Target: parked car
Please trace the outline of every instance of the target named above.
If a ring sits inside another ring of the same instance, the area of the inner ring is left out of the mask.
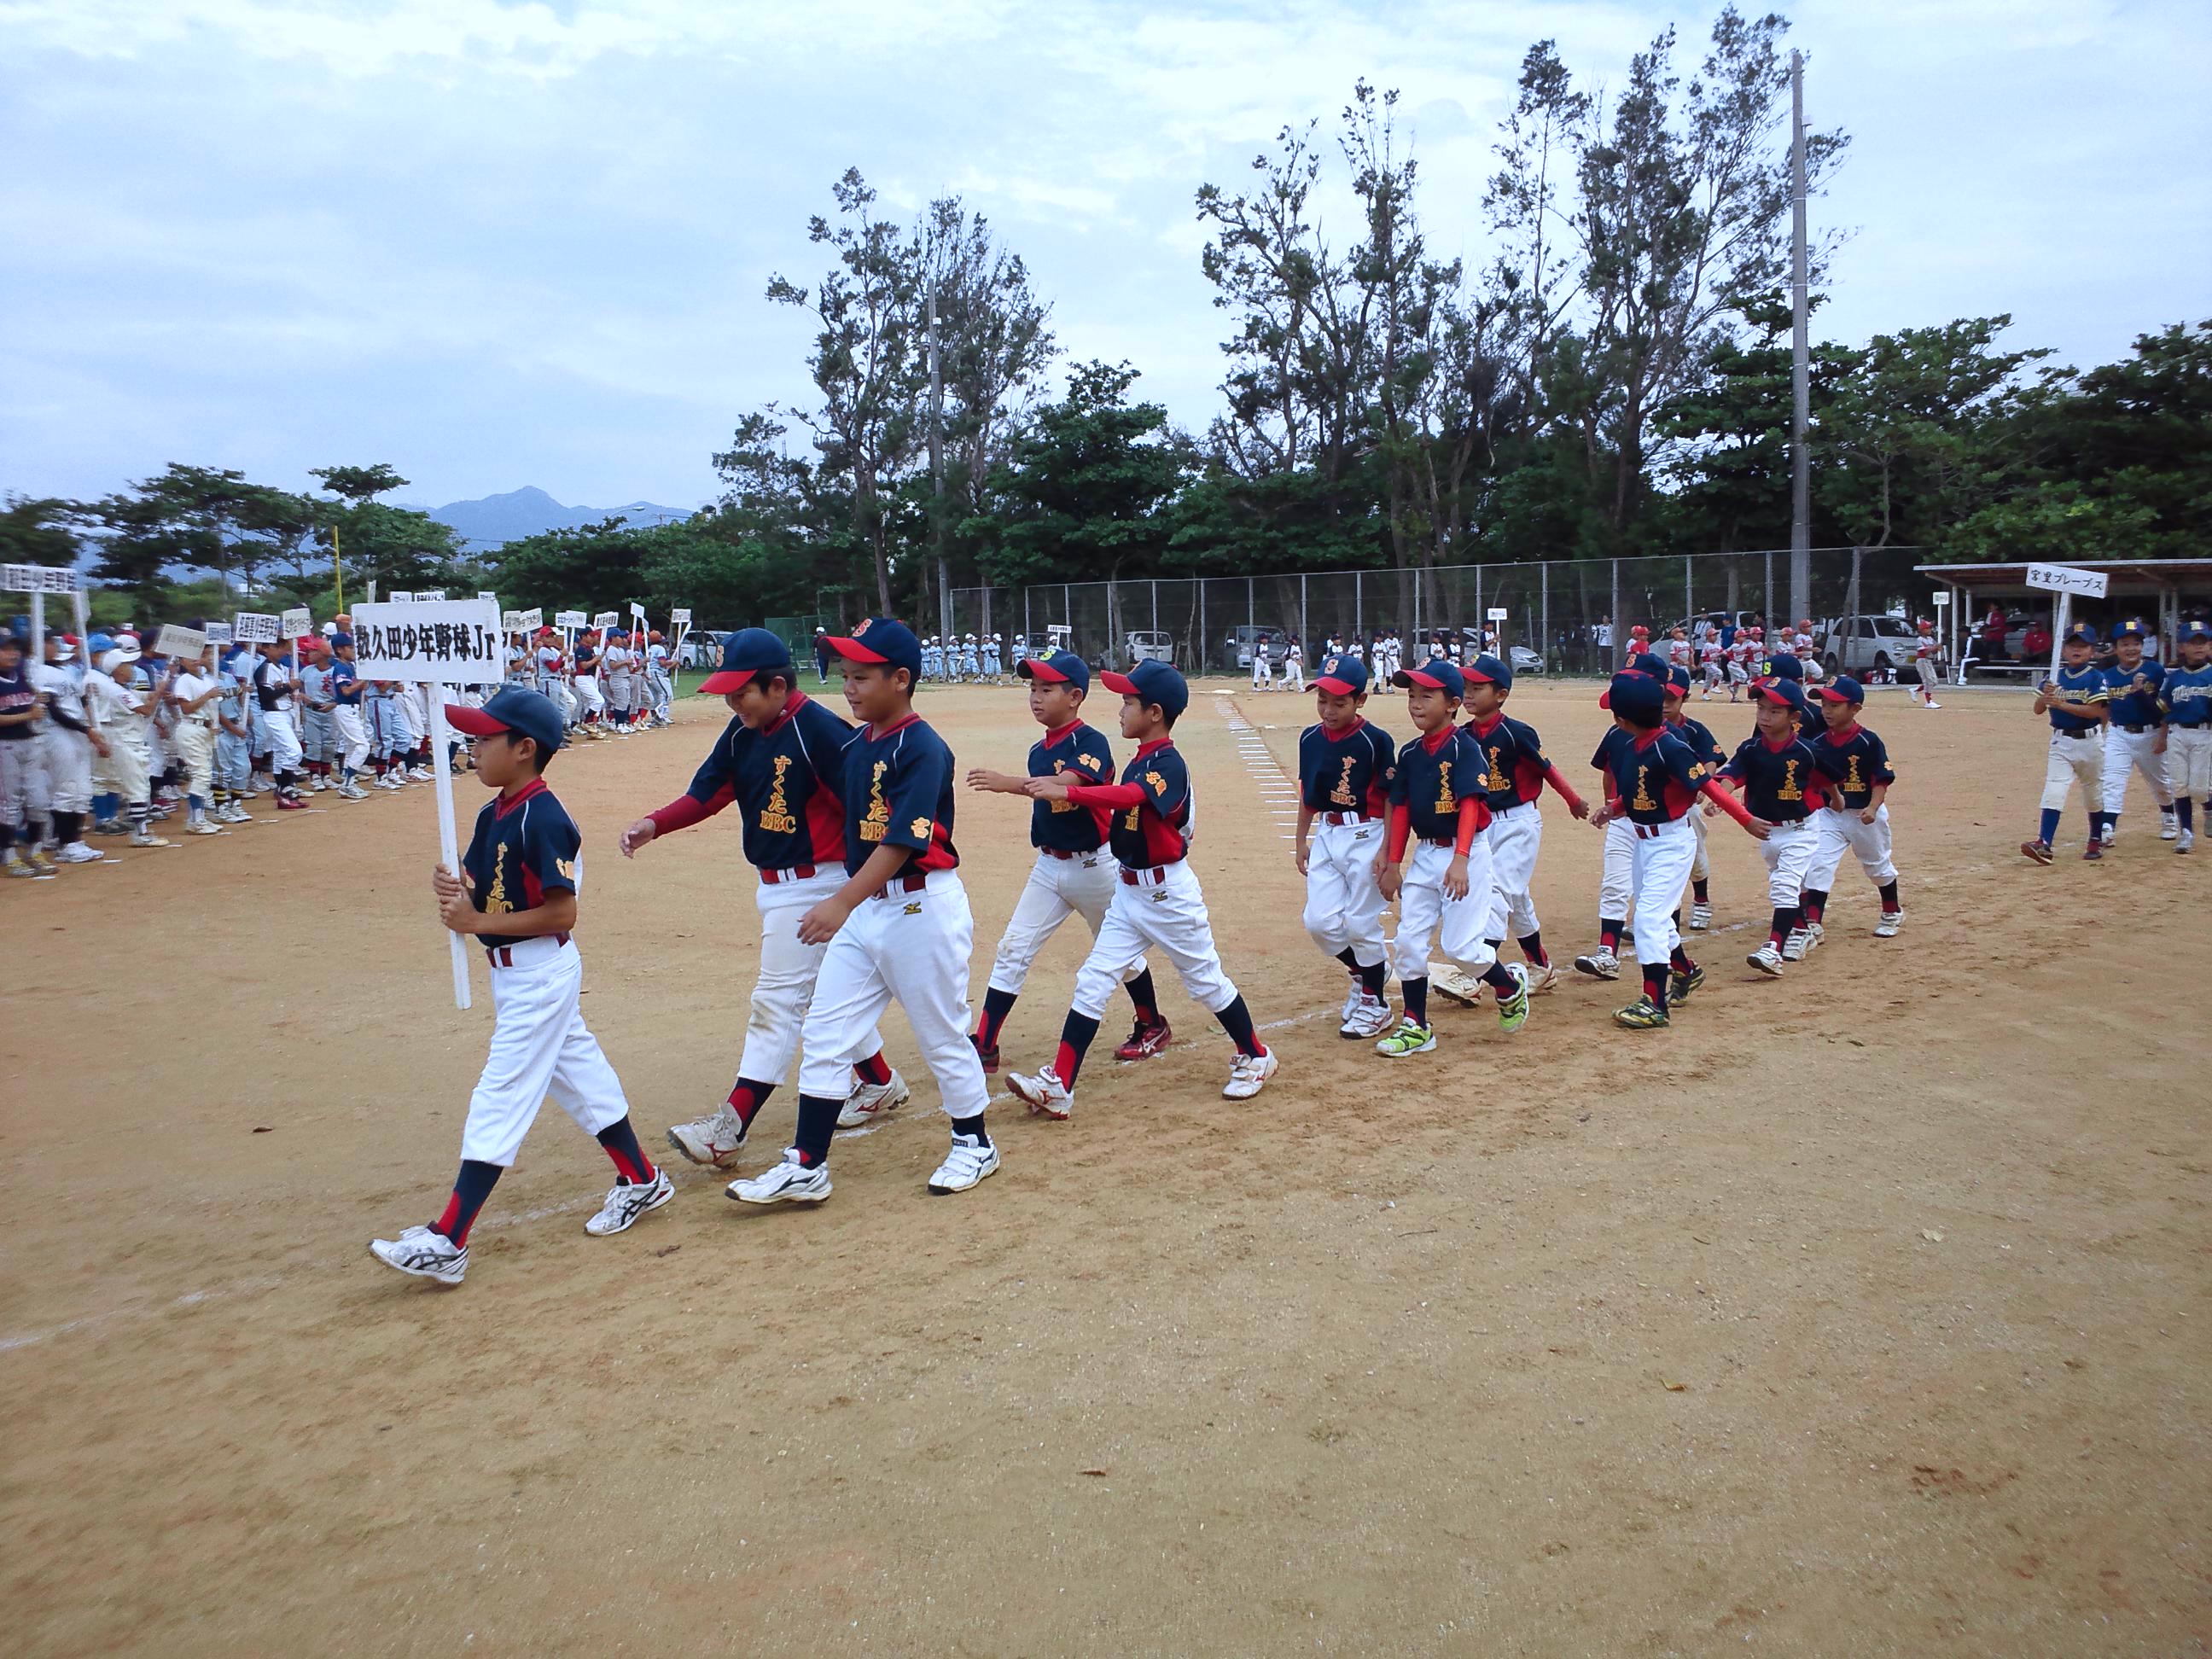
[[[1130,665],[1147,660],[1173,661],[1173,645],[1171,636],[1165,631],[1138,630],[1126,634],[1126,656]]]
[[[714,665],[719,663],[722,653],[724,635],[712,632],[695,629],[686,636],[679,653],[679,666],[686,670]]]
[[[1917,631],[1910,621],[1900,614],[1854,616],[1826,621],[1815,626],[1816,647],[1826,674],[1832,678],[1841,672],[1861,677],[1869,672],[1893,674],[1911,660]]]
[[[1515,644],[1509,647],[1510,665],[1516,675],[1541,673],[1546,670],[1542,657],[1534,650],[1523,645]]]
[[[1271,662],[1279,668],[1286,656],[1289,630],[1283,628],[1269,628],[1255,625],[1241,625],[1230,629],[1224,641],[1224,659],[1241,670],[1248,671],[1252,667],[1255,641],[1263,635],[1268,635],[1268,653]]]

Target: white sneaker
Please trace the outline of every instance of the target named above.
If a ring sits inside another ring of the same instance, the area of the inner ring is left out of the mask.
[[[1756,951],[1749,954],[1747,958],[1748,965],[1771,977],[1780,977],[1783,974],[1784,955],[1776,950],[1771,940]]]
[[[204,817],[189,823],[185,827],[185,834],[202,836],[221,835],[222,831],[212,823]]]
[[[1825,940],[1825,925],[1819,922],[1808,922],[1804,928],[1803,952],[1807,957]]]
[[[1925,702],[1924,707],[1930,709],[1939,709],[1943,706],[1931,697]]]
[[[609,1192],[601,1210],[586,1222],[585,1231],[594,1237],[610,1236],[628,1230],[641,1216],[670,1201],[676,1192],[665,1170],[656,1170],[653,1182],[640,1184],[620,1181]]]
[[[1255,1057],[1239,1052],[1234,1058],[1230,1076],[1222,1091],[1224,1098],[1237,1100],[1249,1099],[1257,1095],[1267,1082],[1279,1070],[1279,1060],[1271,1050]]]
[[[324,793],[331,787],[319,774],[311,775],[309,787],[311,793]]]
[[[101,861],[103,855],[80,841],[58,848],[54,856],[56,862],[62,864],[80,864]]]
[[[2178,821],[2175,816],[2170,810],[2161,814],[2160,836],[2160,840],[2170,841],[2176,840],[2179,833]]]
[[[428,783],[434,781],[435,775],[427,767],[418,766],[410,769],[407,775],[410,779],[415,781]]]
[[[1806,930],[1801,927],[1792,929],[1786,937],[1781,954],[1784,962],[1796,962],[1803,960],[1808,950]]]
[[[1066,1121],[1073,1113],[1073,1091],[1060,1079],[1053,1065],[1048,1065],[1034,1074],[1008,1073],[1007,1079],[1009,1092],[1024,1103],[1031,1115],[1046,1116],[1055,1121]]]
[[[411,1276],[426,1278],[449,1287],[462,1283],[468,1261],[466,1247],[456,1247],[448,1238],[428,1227],[416,1225],[404,1231],[396,1240],[372,1240],[371,1252],[386,1265]]]
[[[1883,911],[1874,932],[1875,936],[1880,938],[1894,938],[1900,932],[1905,912],[1900,909]]]
[[[1365,994],[1363,982],[1355,973],[1352,977],[1349,988],[1340,1011],[1340,1026],[1350,1023],[1358,1011]]]
[[[832,1188],[826,1164],[809,1168],[803,1165],[796,1148],[786,1150],[781,1161],[752,1178],[732,1182],[726,1189],[726,1195],[735,1201],[766,1206],[782,1202],[819,1203],[831,1194]]]
[[[955,1133],[951,1138],[951,1146],[946,1158],[930,1178],[927,1188],[933,1195],[945,1195],[971,1188],[1000,1170],[1000,1158],[995,1145],[981,1140],[979,1137]]]
[[[1532,995],[1548,991],[1559,983],[1562,976],[1556,965],[1547,963],[1540,966],[1531,963],[1527,965],[1528,991]]]
[[[164,848],[173,844],[165,838],[155,836],[149,831],[133,831],[129,837],[126,845],[136,848]]]
[[[1689,914],[1688,928],[1693,931],[1705,931],[1710,927],[1711,921],[1711,911],[1709,902],[1693,902]]]
[[[1379,997],[1364,996],[1340,1026],[1340,1036],[1348,1039],[1372,1039],[1392,1029],[1395,1018],[1390,1005]]]
[[[378,778],[373,787],[379,789],[395,792],[404,788],[403,785],[395,775],[386,773]]]
[[[242,804],[234,802],[228,806],[227,821],[234,823],[243,823],[257,821]]]
[[[750,1127],[740,1121],[734,1110],[726,1105],[711,1114],[669,1128],[666,1138],[671,1147],[693,1164],[712,1167],[726,1167],[746,1139]]]
[[[886,1083],[879,1085],[858,1082],[842,1106],[836,1127],[851,1129],[873,1121],[905,1103],[910,1097],[910,1090],[900,1073],[893,1068]]]
[[[2193,830],[2184,830],[2179,832],[2174,849],[2177,854],[2187,854],[2193,848],[2195,839]]]
[[[1467,973],[1455,963],[1434,962],[1429,965],[1431,991],[1459,1005],[1471,1008],[1478,1006],[1486,987],[1481,980]]]
[[[1618,958],[1613,951],[1601,947],[1598,951],[1576,957],[1574,963],[1575,970],[1604,981],[1614,981],[1619,978],[1620,968]]]
[[[349,782],[339,787],[337,792],[342,799],[352,801],[357,801],[368,799],[368,792],[356,783]]]

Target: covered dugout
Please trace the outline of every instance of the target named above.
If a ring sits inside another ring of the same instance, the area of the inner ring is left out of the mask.
[[[1918,565],[1915,570],[1951,593],[1943,623],[1947,659],[1956,665],[1957,682],[1966,684],[1969,672],[2027,674],[2048,665],[2047,654],[2039,662],[2023,661],[2022,644],[2029,618],[2049,619],[2055,615],[2057,594],[2027,586],[2028,561],[2012,563]],[[2104,600],[2074,599],[2070,613],[2075,621],[2093,623],[2102,633],[2130,616],[2155,617],[2159,636],[2156,655],[2171,663],[2179,623],[2185,617],[2212,617],[2212,559],[2111,560],[2084,558],[2064,562],[2074,568],[2103,572],[2108,576],[2108,595]],[[2005,609],[2009,624],[2003,657],[1988,654],[1982,640],[1985,611],[1993,603]]]

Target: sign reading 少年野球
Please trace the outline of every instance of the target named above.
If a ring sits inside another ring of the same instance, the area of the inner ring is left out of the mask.
[[[507,672],[501,620],[497,603],[481,599],[419,601],[410,603],[363,605],[353,611],[356,670],[362,679],[461,685],[499,684]]]

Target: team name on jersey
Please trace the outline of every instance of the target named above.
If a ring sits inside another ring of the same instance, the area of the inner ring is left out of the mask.
[[[773,773],[769,794],[759,814],[759,827],[765,830],[783,834],[794,834],[798,828],[797,818],[789,811],[786,796],[785,775],[793,763],[793,757],[780,754],[772,760]]]
[[[859,836],[864,842],[880,842],[889,830],[889,806],[882,793],[882,781],[888,769],[888,762],[878,759],[872,763],[869,802],[859,828]]]

